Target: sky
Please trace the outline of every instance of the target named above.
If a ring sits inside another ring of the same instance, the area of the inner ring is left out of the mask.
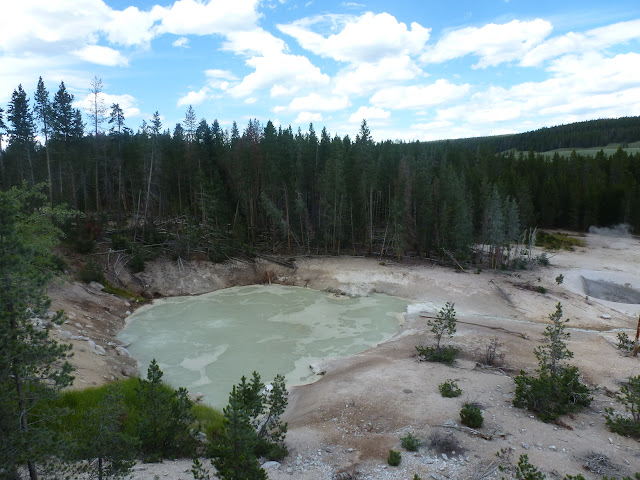
[[[102,79],[104,105],[118,103],[125,113],[126,124],[135,131],[158,110],[165,128],[172,130],[192,105],[198,119],[216,120],[227,130],[235,119],[241,132],[251,119],[307,131],[311,122],[318,133],[325,126],[330,135],[355,136],[365,118],[375,140],[430,140],[513,133],[589,119],[640,115],[640,2],[636,0],[490,0],[407,1],[231,0],[21,0],[4,3],[0,20],[0,105],[3,109],[20,83],[32,98],[40,75],[52,97],[62,80],[75,98],[77,108],[88,108],[92,78]]]

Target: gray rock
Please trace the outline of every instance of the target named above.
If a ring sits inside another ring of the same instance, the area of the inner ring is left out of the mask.
[[[105,356],[106,354],[105,348],[99,345],[96,345],[93,350],[94,353],[98,355]]]
[[[71,332],[64,330],[60,330],[58,333],[58,338],[63,341],[71,339],[73,335],[72,334]]]
[[[88,284],[88,287],[94,290],[100,291],[104,290],[105,286],[95,281],[93,281]]]
[[[137,369],[133,367],[127,366],[123,366],[121,369],[121,373],[123,376],[132,377],[138,377],[139,373]]]
[[[202,401],[203,397],[203,394],[200,392],[193,392],[195,393],[190,393],[188,394],[188,398],[194,403],[198,403]]]
[[[121,346],[117,346],[115,349],[118,355],[119,355],[127,357],[132,357],[132,356],[129,351],[125,348]]]
[[[276,470],[280,469],[281,465],[279,462],[275,461],[267,461],[269,462],[265,462],[262,466],[263,469],[267,470],[271,469]]]
[[[530,445],[525,443],[522,443],[522,447],[527,450],[530,449]]]

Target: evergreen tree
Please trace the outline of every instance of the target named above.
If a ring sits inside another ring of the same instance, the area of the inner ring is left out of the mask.
[[[51,172],[51,164],[49,148],[49,138],[51,133],[53,118],[53,112],[51,102],[49,98],[49,93],[46,89],[41,76],[38,82],[36,93],[34,94],[35,106],[34,111],[37,119],[40,123],[40,130],[44,137],[45,141],[44,145],[45,149],[47,165],[47,175],[49,186],[49,199],[53,204],[53,188]]]
[[[56,313],[50,321],[46,320],[50,303],[46,295],[46,285],[51,276],[51,250],[62,234],[54,224],[67,218],[69,213],[60,208],[52,209],[41,186],[31,189],[13,189],[0,193],[0,412],[0,470],[10,479],[18,478],[17,468],[26,464],[31,480],[38,479],[38,466],[60,451],[61,441],[50,427],[52,418],[56,416],[56,410],[38,408],[44,400],[54,397],[60,389],[71,384],[71,367],[65,360],[70,346],[58,344],[48,336],[50,324],[62,323],[62,312]]]
[[[123,395],[116,386],[111,386],[104,398],[97,407],[87,411],[82,420],[82,428],[80,432],[80,436],[74,439],[77,445],[75,455],[85,461],[79,465],[78,472],[99,480],[110,478],[116,479],[126,477],[135,463],[135,458],[138,447],[138,439],[124,433],[121,419],[125,412],[123,401]]]
[[[194,446],[194,441],[190,428],[193,419],[192,404],[185,389],[181,388],[176,391],[166,387],[162,381],[163,374],[154,358],[149,367],[146,380],[140,379],[139,395],[141,416],[140,429],[141,448],[143,452],[153,460],[175,456],[179,454],[190,453]]]
[[[10,136],[9,145],[14,147],[20,152],[19,157],[22,161],[27,161],[29,169],[28,179],[30,180],[31,185],[35,185],[35,177],[32,159],[32,151],[34,146],[35,128],[33,117],[29,104],[29,100],[21,84],[16,91],[15,89],[9,103],[7,118],[12,125],[8,132]]]
[[[228,406],[223,410],[225,418],[225,426],[222,434],[218,442],[213,448],[212,452],[214,457],[213,463],[216,468],[218,477],[223,480],[267,480],[267,474],[259,465],[255,453],[257,442],[255,431],[250,422],[250,415],[235,385],[230,395]]]

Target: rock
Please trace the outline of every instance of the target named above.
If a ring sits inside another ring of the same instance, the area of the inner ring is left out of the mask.
[[[90,341],[89,337],[82,335],[72,335],[69,339],[76,340]]]
[[[444,461],[447,461],[448,459],[448,455],[447,457],[446,453],[442,453],[441,455]]]
[[[128,310],[124,313],[128,316],[131,315],[131,311]]]
[[[522,443],[522,447],[527,450],[530,449],[530,445],[526,444],[527,443]]]
[[[279,462],[275,461],[267,461],[269,462],[265,462],[262,466],[263,469],[268,470],[270,469],[277,470],[279,469],[281,465]]]
[[[137,369],[133,367],[127,366],[123,366],[121,369],[121,373],[123,376],[132,377],[138,377],[139,373]]]
[[[58,333],[58,338],[61,340],[70,340],[72,337],[73,336],[71,332],[64,330],[60,330]]]
[[[93,281],[88,284],[88,286],[89,288],[95,290],[100,291],[104,290],[105,286],[95,281]]]
[[[554,445],[552,445],[548,447],[549,449],[554,451],[556,450],[556,446]]]
[[[326,369],[324,369],[320,363],[321,362],[317,362],[308,366],[310,368],[312,373],[316,375],[323,375],[326,373]]]
[[[200,392],[193,392],[195,393],[190,393],[188,394],[188,398],[194,403],[198,403],[202,401],[203,397],[203,394]]]
[[[602,313],[601,318],[606,319],[611,319],[611,315],[609,314],[603,314]]]
[[[443,426],[450,428],[455,428],[458,426],[456,422],[452,420],[448,420],[444,422]]]
[[[129,351],[125,348],[121,346],[117,346],[115,349],[118,355],[119,355],[127,357],[132,357],[132,356]]]
[[[413,390],[406,388],[404,390],[403,388],[403,393],[409,394],[413,392],[411,391]]]

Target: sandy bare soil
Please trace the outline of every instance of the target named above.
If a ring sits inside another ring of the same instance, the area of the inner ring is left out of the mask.
[[[129,279],[132,285],[145,285],[148,294],[167,295],[197,294],[237,285],[268,281],[359,295],[379,292],[402,297],[412,301],[400,332],[388,342],[348,359],[327,359],[322,367],[327,373],[316,383],[291,388],[287,413],[289,458],[267,469],[272,480],[352,478],[411,479],[415,473],[424,479],[508,478],[507,474],[495,471],[499,449],[511,450],[514,464],[523,452],[552,479],[581,472],[588,479],[602,478],[584,467],[587,459],[606,454],[610,476],[640,472],[640,443],[612,433],[604,426],[603,408],[617,405],[614,394],[629,376],[640,374],[640,359],[626,356],[615,348],[616,333],[623,330],[633,337],[640,305],[607,301],[586,295],[584,279],[640,291],[640,240],[636,237],[618,237],[588,234],[585,247],[550,254],[551,267],[515,272],[459,272],[423,262],[398,262],[348,257],[298,257],[295,270],[264,261],[254,266],[242,263],[219,265],[195,262],[180,266],[167,260],[154,262],[136,279]],[[112,379],[132,374],[135,363],[113,338],[136,305],[70,281],[50,288],[55,308],[65,308],[70,318],[57,335],[75,346],[76,387],[101,384]],[[540,343],[544,326],[560,301],[572,336],[568,346],[585,380],[594,389],[592,406],[583,412],[563,419],[564,425],[545,424],[523,410],[511,407],[514,389],[513,377],[522,369],[533,374],[537,364],[532,350]],[[424,315],[433,315],[448,301],[454,302],[459,322],[456,335],[448,342],[462,349],[461,357],[453,367],[417,361],[415,346],[432,342]],[[137,466],[133,478],[190,478],[190,460]],[[478,435],[455,428],[463,404],[472,401],[483,406],[485,422]],[[386,460],[389,449],[401,450],[399,439],[410,431],[424,440],[418,453],[404,452],[400,467],[387,467]],[[500,341],[500,352],[504,354],[503,370],[481,368],[477,363],[493,337]],[[443,455],[428,446],[434,435],[452,435],[459,446]],[[464,394],[456,399],[442,398],[436,386],[448,379],[455,379]],[[556,286],[555,279],[562,272],[565,282]],[[536,292],[538,285],[547,289],[546,294]]]

